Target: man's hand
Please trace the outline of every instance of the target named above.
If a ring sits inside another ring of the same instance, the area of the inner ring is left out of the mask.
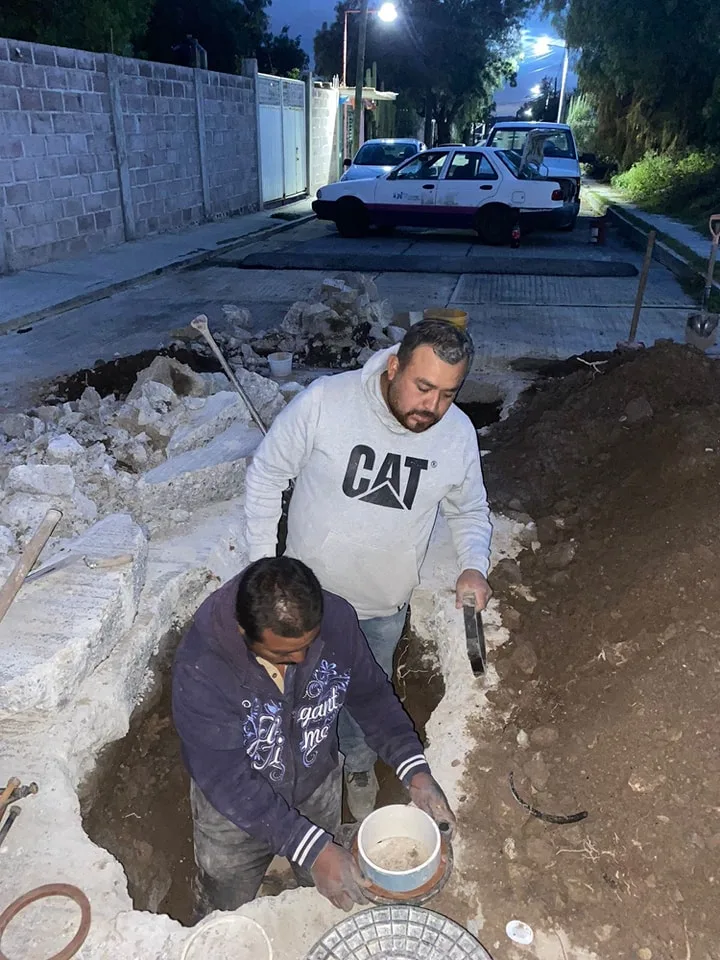
[[[448,825],[448,836],[452,838],[456,825],[456,819],[441,788],[433,778],[427,773],[417,773],[410,782],[409,791],[412,802],[420,809],[432,817],[439,826]]]
[[[354,903],[359,904],[368,903],[363,891],[370,886],[370,882],[363,877],[355,860],[349,852],[337,844],[330,843],[325,846],[316,859],[310,871],[317,890],[338,908],[347,911],[351,910]]]
[[[481,611],[485,609],[492,595],[492,590],[486,579],[481,575],[479,571],[472,569],[468,569],[463,571],[458,579],[456,586],[456,607],[460,609],[463,605],[463,599],[468,594],[475,595],[477,610]]]

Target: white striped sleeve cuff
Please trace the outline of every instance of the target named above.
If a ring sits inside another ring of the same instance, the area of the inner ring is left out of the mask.
[[[406,759],[398,766],[396,772],[398,777],[403,783],[407,783],[415,773],[422,772],[429,772],[430,769],[424,754],[417,754]]]
[[[333,840],[328,833],[313,824],[307,831],[301,839],[296,848],[289,858],[299,866],[308,869],[313,864],[315,859],[327,842]]]

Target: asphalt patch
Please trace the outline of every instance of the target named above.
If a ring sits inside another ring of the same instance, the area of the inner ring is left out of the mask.
[[[330,253],[314,254],[282,251],[256,252],[243,257],[213,262],[209,265],[247,269],[336,271],[371,273],[385,272],[445,274],[470,274],[604,278],[624,278],[638,276],[638,269],[633,265],[623,261],[600,261],[554,258],[516,257],[442,257],[408,254],[392,256],[358,253],[346,254]]]

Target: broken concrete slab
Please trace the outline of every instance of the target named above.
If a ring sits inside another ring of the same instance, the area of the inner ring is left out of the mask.
[[[168,442],[167,449],[168,456],[175,456],[206,444],[236,421],[250,422],[250,416],[246,405],[237,393],[230,391],[221,391],[209,397],[200,408],[190,412],[186,423],[181,424],[175,431]]]
[[[200,374],[195,373],[189,366],[168,357],[158,356],[153,361],[149,367],[139,373],[135,383],[128,396],[128,400],[137,399],[141,394],[143,384],[150,380],[161,383],[173,390],[178,396],[204,396],[206,391],[205,383]]]
[[[70,700],[85,677],[105,659],[133,622],[145,576],[147,541],[142,529],[127,514],[115,514],[104,519],[73,541],[70,552],[95,560],[128,555],[133,559],[121,566],[92,569],[80,560],[23,587],[0,625],[0,720],[25,712],[56,710]]]
[[[54,437],[49,441],[46,454],[47,459],[50,464],[69,464],[73,462],[83,455],[84,449],[82,445],[71,435],[66,433]]]
[[[63,515],[55,533],[65,536],[78,533],[97,518],[98,512],[96,504],[80,491],[76,489],[70,498],[22,493],[16,493],[0,502],[0,521],[10,527],[19,537],[23,538],[36,529],[49,509],[53,508],[61,511]]]
[[[52,496],[71,497],[75,489],[75,479],[71,468],[66,465],[23,464],[14,467],[10,470],[6,482],[6,488],[11,491],[19,493],[36,494]]]
[[[172,457],[141,477],[135,489],[135,511],[138,518],[147,523],[154,533],[168,527],[168,512],[178,508],[190,511],[213,502],[231,499],[243,491],[247,461],[262,440],[262,435],[258,429],[237,422],[202,447]]]

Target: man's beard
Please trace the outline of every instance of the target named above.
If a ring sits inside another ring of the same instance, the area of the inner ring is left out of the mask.
[[[426,411],[417,410],[413,410],[406,412],[402,412],[399,408],[395,400],[393,386],[392,382],[388,384],[387,395],[387,403],[390,410],[397,420],[408,430],[415,433],[420,433],[424,432],[437,423],[440,418]],[[412,417],[416,417],[417,421],[413,423],[408,422]]]

